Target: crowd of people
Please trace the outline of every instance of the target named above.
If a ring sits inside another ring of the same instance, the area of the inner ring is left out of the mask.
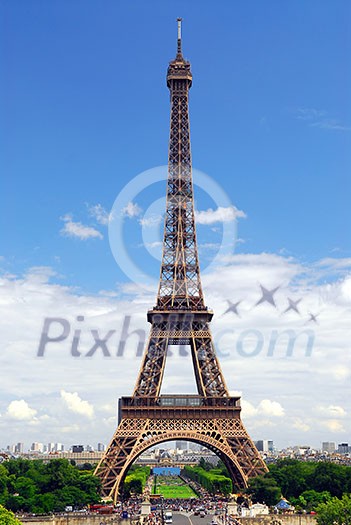
[[[197,514],[203,513],[217,515],[224,514],[226,504],[226,500],[219,496],[212,496],[207,494],[202,498],[180,499],[174,498],[170,499],[164,498],[156,503],[151,500],[150,505],[151,510],[149,515],[141,516],[142,498],[130,498],[124,502],[121,508],[121,517],[125,516],[136,522],[136,525],[162,525],[163,522],[162,515],[167,511],[181,512]]]
[[[120,517],[128,518],[136,525],[164,525],[164,515],[166,511],[183,512],[189,514],[196,514],[201,516],[209,514],[213,525],[221,525],[225,522],[231,525],[236,525],[234,517],[227,514],[228,498],[222,495],[215,495],[209,494],[198,482],[181,477],[179,481],[187,483],[198,497],[187,499],[174,498],[170,499],[165,498],[153,499],[152,492],[154,481],[153,476],[150,476],[145,488],[143,496],[137,496],[131,497],[123,502],[120,509]],[[142,502],[150,501],[150,513],[147,515],[142,515]],[[239,502],[245,505],[246,501]],[[208,518],[205,523],[209,522]]]

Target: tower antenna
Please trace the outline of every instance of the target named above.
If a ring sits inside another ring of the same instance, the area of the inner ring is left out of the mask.
[[[178,29],[177,44],[177,54],[178,56],[182,56],[181,36],[182,24],[182,18],[177,18]]]

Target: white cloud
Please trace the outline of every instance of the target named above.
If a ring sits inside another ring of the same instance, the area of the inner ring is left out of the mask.
[[[197,224],[208,225],[220,222],[224,223],[233,221],[239,218],[245,218],[246,216],[245,212],[239,210],[234,206],[230,206],[228,207],[219,207],[215,210],[209,208],[208,210],[200,211],[195,211],[196,220]]]
[[[141,218],[139,221],[140,225],[144,227],[154,227],[159,225],[162,220],[162,216],[160,215],[149,215],[151,216]]]
[[[97,230],[95,228],[84,225],[80,222],[73,222],[71,215],[66,215],[60,219],[64,221],[64,227],[60,231],[61,235],[80,239],[81,240],[86,240],[92,238],[97,238],[102,239],[103,235]]]
[[[142,210],[138,205],[137,203],[133,203],[132,201],[129,201],[126,206],[122,209],[122,213],[123,215],[128,217],[131,218],[137,217],[142,211]]]
[[[155,241],[153,242],[148,242],[144,244],[141,244],[141,246],[145,246],[145,247],[150,249],[161,248],[163,244],[161,241]]]
[[[311,427],[305,422],[300,418],[295,418],[292,426],[298,430],[302,432],[307,432],[309,431]]]
[[[317,127],[321,129],[325,129],[343,131],[350,131],[351,127],[343,124],[337,119],[329,118],[328,118],[309,124],[313,127]]]
[[[109,403],[102,405],[100,408],[101,411],[106,412],[111,414],[116,413],[117,408],[116,404]]]
[[[244,399],[242,399],[241,404],[244,417],[265,416],[274,417],[283,417],[285,414],[284,410],[280,403],[267,399],[261,400],[257,407],[256,407],[251,403]]]
[[[252,417],[256,415],[257,415],[257,409],[249,402],[244,399],[241,400],[242,413],[243,417]]]
[[[329,369],[327,371],[328,375],[330,372],[335,379],[343,381],[347,379],[351,376],[351,370],[348,366],[342,365],[335,365],[337,366],[333,366]]]
[[[198,245],[198,248],[200,252],[205,252],[214,250],[218,250],[220,247],[220,243],[203,243]]]
[[[66,425],[61,427],[60,430],[63,434],[72,434],[77,433],[81,430],[80,429],[79,425],[75,424],[71,424],[73,425]]]
[[[341,288],[341,292],[344,298],[350,303],[351,303],[351,276],[347,276],[343,282],[342,283]]]
[[[98,202],[98,204],[90,206],[88,206],[89,215],[95,218],[99,224],[103,225],[107,225],[109,224],[110,216],[109,212],[100,204]]]
[[[313,108],[298,108],[293,111],[295,118],[305,121],[309,126],[324,129],[342,131],[350,131],[351,127],[343,124],[337,119],[329,116],[327,111]]]
[[[297,108],[295,111],[295,116],[297,119],[310,121],[311,120],[315,120],[315,119],[323,117],[327,115],[327,111],[313,108]]]
[[[229,395],[232,397],[242,397],[242,391],[236,390],[229,390]]]
[[[19,420],[26,421],[32,420],[37,413],[37,411],[30,407],[26,401],[22,399],[23,400],[15,400],[11,402],[8,406],[7,411],[7,415],[13,419]]]
[[[39,284],[42,283],[46,283],[51,279],[49,278],[54,277],[57,275],[55,271],[50,267],[44,266],[34,266],[36,267],[32,267],[27,271],[26,276],[26,278],[30,280]]]
[[[267,399],[264,399],[259,403],[258,408],[258,413],[268,416],[279,417],[283,417],[285,413],[283,408],[279,403],[275,401],[271,401]]]
[[[92,405],[86,401],[81,399],[77,392],[71,393],[61,390],[61,397],[64,401],[70,411],[87,417],[92,418],[94,414],[94,410]]]
[[[342,423],[339,421],[334,419],[330,419],[323,422],[322,421],[322,426],[325,426],[330,432],[335,433],[343,433],[346,431],[345,430]]]
[[[351,269],[351,258],[335,258],[327,257],[329,258],[324,258],[317,262],[317,266],[333,268],[338,269]]]
[[[343,407],[340,406],[330,405],[326,407],[322,406],[318,408],[320,412],[324,414],[325,416],[333,418],[342,418],[346,416],[346,412]]]

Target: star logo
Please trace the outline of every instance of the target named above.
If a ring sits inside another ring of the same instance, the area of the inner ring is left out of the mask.
[[[289,305],[284,311],[283,314],[289,312],[289,311],[293,311],[301,315],[299,309],[298,310],[298,305],[302,300],[302,298],[299,299],[295,301],[288,297],[288,301]]]
[[[271,290],[269,290],[260,284],[260,285],[262,296],[256,304],[255,307],[266,302],[270,304],[275,308],[277,308],[274,298],[274,295],[280,287],[280,286],[277,287]]]
[[[229,306],[226,311],[225,311],[223,315],[228,314],[226,313],[232,312],[238,316],[239,318],[240,316],[240,315],[238,311],[238,307],[241,302],[241,301],[234,303],[229,300],[227,300],[227,302]]]
[[[261,296],[258,301],[251,306],[251,308],[245,308],[245,299],[235,302],[228,299],[226,301],[228,305],[221,317],[222,317],[229,313],[235,314],[238,318],[242,319],[242,314],[244,314],[255,309],[259,305],[266,303],[270,304],[279,315],[280,317],[289,313],[289,312],[293,312],[299,316],[303,317],[302,322],[306,324],[310,323],[319,324],[317,318],[320,314],[320,312],[316,313],[307,312],[299,305],[303,301],[303,297],[297,298],[292,298],[286,295],[284,300],[286,304],[282,305],[280,303],[280,298],[276,300],[275,295],[278,290],[283,290],[282,285],[277,286],[271,289],[267,288],[260,283],[258,283],[261,292]],[[307,320],[305,315],[309,316]]]
[[[306,324],[308,323],[312,323],[319,324],[317,320],[317,316],[318,318],[319,314],[314,314],[310,312],[309,314],[309,318],[306,323]]]

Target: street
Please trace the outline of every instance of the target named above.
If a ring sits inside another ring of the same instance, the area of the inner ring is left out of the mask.
[[[192,513],[173,512],[173,525],[210,525],[212,520],[213,515],[208,513],[205,517],[201,518],[200,516],[196,516]]]

